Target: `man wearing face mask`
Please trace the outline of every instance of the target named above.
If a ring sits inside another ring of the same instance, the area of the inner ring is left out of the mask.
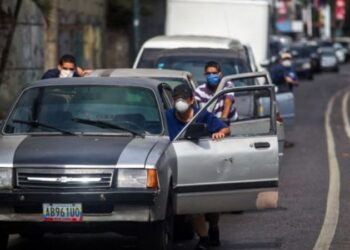
[[[274,84],[278,87],[278,91],[279,93],[286,92],[292,92],[294,87],[299,85],[298,84],[298,79],[297,75],[292,66],[292,58],[291,54],[287,53],[283,53],[280,55],[280,59],[278,63],[271,68],[271,72],[270,73],[273,84]],[[294,143],[286,139],[285,138],[284,146],[285,148],[289,148],[294,146]]]
[[[168,123],[169,135],[172,141],[181,130],[192,118],[200,109],[194,105],[195,101],[192,90],[187,84],[182,84],[175,87],[173,91],[174,100],[175,104],[175,108],[171,109],[166,112],[166,116]],[[226,135],[230,134],[230,130],[225,123],[216,117],[211,113],[206,111],[201,114],[197,120],[197,123],[205,123],[214,140],[221,139]]]
[[[298,79],[297,75],[292,66],[292,58],[290,53],[283,53],[280,55],[280,59],[278,63],[271,68],[271,74],[272,82],[276,85],[277,85],[279,93],[280,92],[284,92],[293,91],[293,87],[298,86]]]
[[[222,74],[220,65],[217,62],[211,61],[205,65],[204,73],[206,77],[206,83],[201,85],[197,87],[195,91],[195,95],[196,101],[200,104],[204,104],[208,102],[214,95],[221,80]],[[235,101],[233,92],[221,96],[215,106],[213,112],[217,117],[223,120],[227,123],[231,121],[237,120],[238,114],[234,104]],[[233,87],[233,82],[227,82],[223,88],[228,88]]]
[[[76,62],[74,56],[70,55],[66,54],[68,55],[63,55],[60,59],[57,68],[51,69],[50,69],[43,74],[42,79],[55,78],[64,78],[75,77],[79,77],[84,75],[84,71],[76,66]]]
[[[175,108],[171,109],[166,112],[166,116],[168,127],[170,140],[173,140],[176,136],[200,109],[194,105],[195,99],[191,88],[186,84],[176,86],[173,93]],[[195,215],[193,221],[194,227],[200,239],[196,247],[196,250],[204,250],[209,249],[210,245],[215,246],[219,246],[220,244],[218,232],[218,214],[212,214],[208,215],[200,214],[199,215]],[[210,132],[213,140],[219,140],[230,134],[230,129],[224,122],[208,111],[204,111],[198,118],[196,122],[199,123],[205,123],[209,132]],[[206,215],[208,218],[211,226],[208,233],[206,225]],[[211,224],[212,220],[216,223]],[[214,240],[211,236],[215,235]],[[217,229],[214,233],[213,229]]]

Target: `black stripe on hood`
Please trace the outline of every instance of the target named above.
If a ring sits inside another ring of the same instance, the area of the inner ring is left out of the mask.
[[[29,136],[18,147],[14,156],[14,165],[20,164],[39,165],[116,165],[122,151],[133,138],[131,137],[119,137],[89,136]]]

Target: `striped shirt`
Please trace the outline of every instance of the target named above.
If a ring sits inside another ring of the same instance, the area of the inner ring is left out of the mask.
[[[233,92],[225,94],[219,97],[217,102],[213,110],[213,113],[217,116],[215,117],[221,118],[224,110],[224,103],[226,99],[228,99],[232,101],[232,105],[228,117],[229,120],[237,120],[238,116],[238,114],[236,108],[234,104],[235,102],[234,94]],[[201,106],[206,103],[214,96],[215,92],[208,88],[207,84],[203,84],[199,86],[195,90],[194,94],[196,100]],[[233,83],[229,81],[225,84],[224,89],[234,87]]]

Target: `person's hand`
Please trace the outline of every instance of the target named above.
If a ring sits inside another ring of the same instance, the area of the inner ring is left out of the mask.
[[[294,86],[298,86],[298,82],[291,78],[292,77],[287,76],[286,78],[286,82],[290,85]]]
[[[212,139],[215,140],[219,140],[224,138],[225,137],[225,133],[221,132],[216,132],[218,133],[213,133],[212,135]]]
[[[77,67],[76,70],[79,76],[82,77],[86,75],[91,73],[93,71],[88,69],[85,70],[80,67]]]

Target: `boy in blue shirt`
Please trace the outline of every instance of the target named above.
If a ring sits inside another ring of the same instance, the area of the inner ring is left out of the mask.
[[[173,95],[175,104],[175,108],[171,109],[166,112],[166,115],[168,126],[170,140],[173,140],[176,136],[182,129],[192,118],[199,110],[199,108],[194,106],[195,101],[192,89],[186,84],[181,84],[174,88]],[[212,135],[212,139],[216,140],[224,138],[226,135],[230,134],[230,130],[228,126],[214,115],[207,111],[203,111],[197,119],[196,123],[203,123],[207,125],[207,129]]]
[[[199,110],[194,104],[195,100],[192,90],[187,84],[182,84],[174,88],[173,93],[175,108],[171,109],[166,112],[166,116],[168,127],[170,140],[173,140],[177,135]],[[210,248],[210,245],[215,246],[219,246],[220,244],[218,223],[219,219],[219,213],[213,213],[209,214],[199,214],[194,216],[193,221],[195,229],[200,238],[195,250],[205,250]],[[230,128],[222,121],[213,114],[207,111],[203,111],[197,118],[196,123],[203,123],[207,125],[207,128],[210,133],[213,140],[219,140],[230,134]],[[209,222],[209,233],[206,227],[206,218]]]

